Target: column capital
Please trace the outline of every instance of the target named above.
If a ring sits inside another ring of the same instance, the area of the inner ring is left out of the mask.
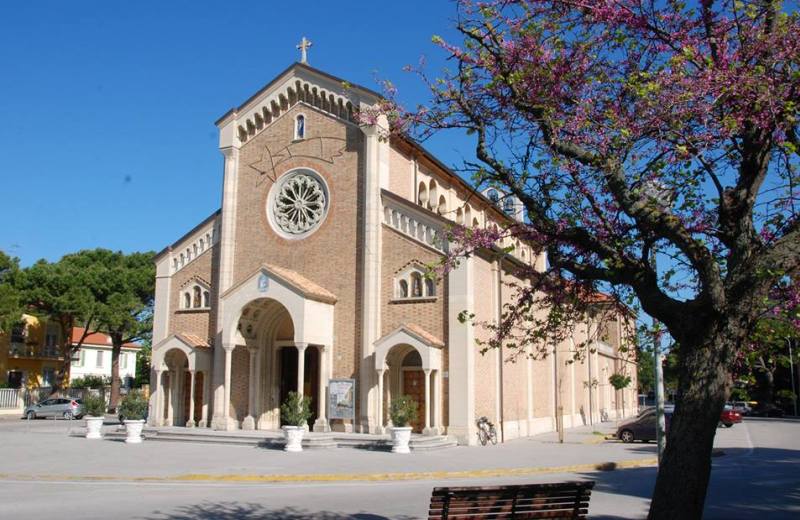
[[[297,342],[293,344],[297,349],[300,352],[304,352],[309,345],[309,343],[301,342]]]
[[[426,376],[430,376],[431,372],[432,374],[433,369],[429,368],[423,368],[423,372],[424,372]]]
[[[231,352],[235,349],[236,345],[235,343],[224,343],[223,342],[222,347],[226,352]]]

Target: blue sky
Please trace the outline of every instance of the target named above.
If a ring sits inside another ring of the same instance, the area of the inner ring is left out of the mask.
[[[392,80],[399,88],[401,101],[412,105],[427,99],[424,87],[416,77],[400,70],[425,55],[431,72],[443,68],[442,54],[430,43],[432,34],[451,35],[455,8],[451,1],[413,1],[397,2],[353,1],[288,3],[227,1],[113,2],[3,2],[0,6],[0,181],[0,248],[28,265],[40,258],[55,260],[66,253],[86,248],[103,247],[126,251],[162,249],[220,206],[223,161],[217,147],[216,118],[243,101],[299,57],[295,46],[304,34],[315,43],[309,52],[309,64],[355,83],[377,89],[376,76]],[[452,165],[471,152],[466,143],[448,135],[425,144],[445,162]]]

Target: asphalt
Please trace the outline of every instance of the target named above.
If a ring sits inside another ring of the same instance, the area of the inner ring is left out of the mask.
[[[475,485],[591,479],[597,481],[590,508],[590,518],[640,518],[646,514],[656,470],[651,466],[599,471],[592,469],[563,469],[600,460],[632,461],[654,456],[654,445],[597,442],[598,436],[587,430],[567,433],[567,442],[561,446],[551,434],[489,447],[462,448],[403,456],[386,453],[343,449],[287,454],[280,451],[246,447],[159,443],[153,442],[135,446],[109,441],[91,441],[69,437],[67,425],[40,422],[30,425],[0,420],[0,518],[127,518],[162,520],[255,518],[392,519],[425,518],[432,487],[439,485]],[[715,459],[705,518],[798,518],[800,507],[800,422],[769,420],[749,420],[730,429],[719,429],[715,445],[724,453]],[[363,482],[340,478],[328,481],[313,480],[312,475],[389,474],[403,471],[420,475],[407,481],[389,478]],[[287,475],[295,478],[279,482],[232,480],[226,478],[249,475]],[[538,468],[542,473],[514,473],[525,468]],[[208,475],[207,479],[187,480],[189,474]],[[442,475],[447,472],[462,472],[460,476]]]

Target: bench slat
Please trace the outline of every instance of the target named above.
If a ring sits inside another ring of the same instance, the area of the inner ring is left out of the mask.
[[[454,520],[515,518],[513,519],[585,518],[588,513],[588,508],[591,491],[594,485],[594,481],[575,481],[571,482],[503,486],[436,488],[432,492],[428,518]]]

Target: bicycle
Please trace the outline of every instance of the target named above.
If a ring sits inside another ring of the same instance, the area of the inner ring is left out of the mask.
[[[487,417],[483,416],[476,421],[478,430],[477,433],[479,441],[484,447],[490,440],[493,445],[497,445],[497,433],[494,425],[489,421]]]

